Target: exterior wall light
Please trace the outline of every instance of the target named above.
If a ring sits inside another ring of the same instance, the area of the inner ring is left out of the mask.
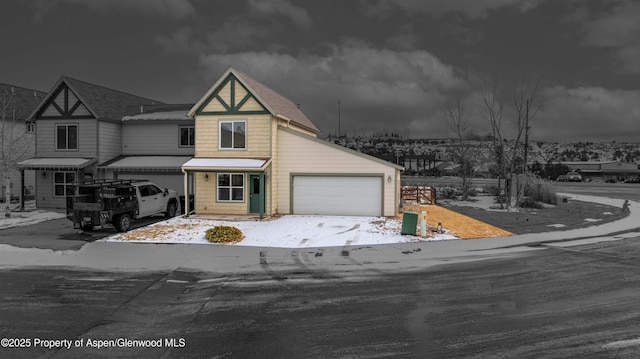
[[[392,182],[392,177],[389,175],[387,179],[387,182],[390,183]]]
[[[208,181],[209,178],[207,173],[206,175],[205,173],[204,177],[204,181]]]

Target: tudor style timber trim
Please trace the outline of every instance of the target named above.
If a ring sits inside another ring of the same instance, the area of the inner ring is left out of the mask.
[[[230,73],[226,79],[221,84],[202,104],[196,111],[196,115],[234,115],[269,114],[270,112],[262,102],[258,99],[241,83],[236,76]],[[250,101],[255,101],[259,109],[243,110],[242,107]],[[221,105],[224,110],[218,111],[205,110],[212,104],[217,104],[219,109]],[[237,98],[236,94],[241,94],[242,98]],[[228,96],[222,92],[230,91]]]
[[[77,94],[64,83],[53,94],[41,108],[36,117],[42,119],[91,119],[95,118]],[[56,112],[59,114],[52,115],[51,112]]]

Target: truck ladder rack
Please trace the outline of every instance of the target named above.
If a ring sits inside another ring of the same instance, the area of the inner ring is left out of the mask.
[[[133,179],[95,179],[91,180],[83,180],[76,182],[76,185],[98,185],[102,186],[119,185],[129,184],[141,182],[147,182],[147,180]]]

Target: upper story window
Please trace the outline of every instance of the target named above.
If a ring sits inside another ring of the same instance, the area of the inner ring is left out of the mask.
[[[27,121],[26,123],[26,127],[27,133],[35,133],[35,121]]]
[[[181,126],[179,127],[180,135],[180,147],[194,147],[195,145],[195,127],[193,126]]]
[[[78,150],[78,125],[56,125],[56,150]]]
[[[219,142],[219,149],[246,149],[246,121],[242,120],[242,121],[220,121]]]

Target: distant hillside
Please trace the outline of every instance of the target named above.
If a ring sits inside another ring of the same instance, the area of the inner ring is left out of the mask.
[[[640,143],[620,143],[616,142],[596,143],[591,142],[561,143],[539,142],[529,142],[529,163],[539,162],[543,163],[559,161],[617,161],[640,164]],[[456,143],[451,139],[408,139],[393,135],[391,136],[359,137],[328,137],[326,140],[364,153],[394,162],[396,158],[408,155],[417,155],[434,154],[438,158],[444,160],[450,159],[451,149]],[[482,158],[490,159],[492,142],[488,140],[475,140],[468,142]]]

